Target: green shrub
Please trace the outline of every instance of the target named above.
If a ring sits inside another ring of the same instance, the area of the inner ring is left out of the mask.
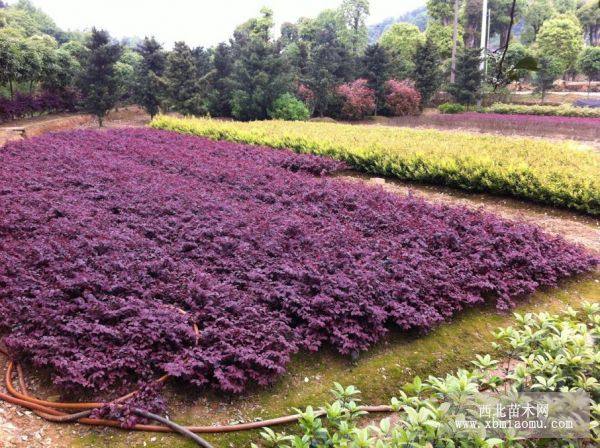
[[[465,112],[466,108],[462,105],[457,103],[444,103],[438,106],[438,110],[443,114],[453,114]]]
[[[276,99],[273,103],[272,107],[269,111],[270,118],[274,119],[290,121],[306,120],[309,118],[310,114],[308,109],[304,103],[289,93],[285,93]]]
[[[600,109],[589,108],[585,107],[576,107],[569,105],[551,106],[553,105],[522,105],[512,104],[496,103],[480,111],[484,113],[511,114],[545,115],[550,116],[577,117],[597,118],[600,117]]]
[[[382,126],[361,126],[331,123],[269,121],[258,121],[247,123],[195,118],[181,119],[160,115],[150,124],[156,128],[172,130],[215,139],[268,146],[278,149],[288,148],[300,153],[308,153],[332,157],[346,162],[357,169],[370,173],[425,183],[443,185],[470,191],[487,192],[524,198],[546,204],[571,208],[600,216],[600,153],[570,141],[557,142],[528,138]]]
[[[344,387],[336,383],[332,393],[334,401],[323,408],[308,407],[304,410],[295,410],[299,413],[298,428],[290,435],[267,429],[261,433],[263,440],[261,446],[270,448],[359,447],[393,448],[422,447],[516,448],[533,447],[555,448],[581,445],[576,440],[558,439],[532,439],[525,441],[513,436],[513,429],[475,429],[471,431],[458,430],[454,423],[459,415],[464,419],[465,404],[481,403],[480,399],[487,390],[488,397],[512,397],[521,392],[585,392],[591,397],[589,426],[591,435],[590,447],[600,442],[600,386],[597,379],[600,368],[599,344],[600,324],[600,304],[584,303],[580,312],[570,308],[562,315],[551,315],[547,313],[516,315],[516,325],[496,331],[495,357],[477,355],[470,370],[462,369],[442,377],[429,376],[425,381],[416,376],[412,383],[406,384],[388,406],[368,407],[360,405],[360,391],[352,386]],[[386,418],[370,425],[361,424],[360,417],[375,409],[397,413],[399,418],[392,419]],[[476,410],[468,415],[469,419],[482,425],[485,420]]]

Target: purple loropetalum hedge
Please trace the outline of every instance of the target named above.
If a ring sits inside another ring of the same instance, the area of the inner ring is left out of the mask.
[[[419,199],[323,176],[345,166],[340,162],[309,155],[209,140],[150,129],[60,132],[7,145],[0,152],[0,329],[13,356],[51,370],[55,382],[67,390],[101,392],[128,386],[167,373],[196,385],[237,393],[251,384],[265,385],[283,373],[291,355],[299,349],[317,350],[326,343],[344,354],[356,354],[380,340],[390,328],[425,331],[465,308],[493,301],[501,311],[511,308],[516,300],[543,286],[555,285],[558,280],[593,269],[599,260],[582,249],[529,225],[506,221],[478,211],[431,204]],[[201,330],[198,340],[190,327],[194,321]]]

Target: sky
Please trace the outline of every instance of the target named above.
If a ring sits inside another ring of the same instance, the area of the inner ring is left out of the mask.
[[[94,26],[108,30],[115,37],[138,36],[153,35],[169,48],[175,41],[182,40],[193,46],[210,46],[229,39],[235,27],[249,18],[257,15],[262,6],[269,6],[273,11],[278,30],[280,24],[287,21],[295,21],[302,16],[315,17],[322,9],[338,7],[342,0],[215,0],[209,1],[195,0],[31,0],[34,4],[50,15],[61,28],[69,30],[88,29]],[[426,0],[370,0],[371,14],[368,23],[376,23],[387,17],[400,15],[424,4]]]

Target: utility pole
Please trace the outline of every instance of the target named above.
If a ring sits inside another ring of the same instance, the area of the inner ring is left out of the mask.
[[[482,16],[481,39],[481,43],[480,45],[482,53],[482,58],[480,68],[483,73],[485,66],[485,59],[487,46],[488,20],[488,0],[483,0]]]
[[[458,28],[459,6],[459,0],[455,0],[454,7],[454,13],[453,36],[453,43],[451,59],[451,73],[450,82],[454,84],[456,77],[456,62],[458,38]]]

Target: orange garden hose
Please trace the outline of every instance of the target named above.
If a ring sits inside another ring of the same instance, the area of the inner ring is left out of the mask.
[[[92,411],[110,404],[119,404],[135,396],[140,390],[133,391],[108,403],[102,402],[83,402],[79,403],[63,402],[53,402],[39,399],[29,394],[26,384],[23,370],[19,364],[14,362],[6,351],[0,348],[0,352],[8,359],[5,377],[5,384],[7,393],[0,392],[0,399],[13,404],[29,409],[45,420],[56,423],[63,423],[76,422],[84,425],[123,428],[121,422],[114,420],[90,418]],[[200,446],[207,447],[212,446],[195,434],[222,433],[244,431],[297,422],[300,417],[298,414],[290,415],[267,420],[231,425],[209,426],[181,426],[159,416],[134,408],[132,412],[147,418],[160,421],[163,425],[137,424],[127,428],[128,430],[167,433],[173,433],[177,432],[196,441]],[[380,406],[360,406],[359,410],[367,412],[393,412],[391,406],[384,405]],[[13,374],[16,367],[20,391],[13,386]],[[157,383],[164,383],[170,378],[167,374],[154,381]],[[193,324],[194,331],[198,341],[199,335],[198,326]],[[318,410],[315,415],[320,416],[325,414],[325,410]],[[76,413],[62,412],[66,410],[80,411]],[[185,314],[183,310],[179,311]]]
[[[65,422],[72,421],[79,414],[71,414],[59,411],[58,409],[68,409],[88,411],[104,406],[109,403],[68,403],[52,402],[38,399],[29,395],[25,386],[24,376],[20,365],[16,364],[21,393],[14,387],[12,379],[16,363],[9,359],[7,366],[5,380],[8,394],[0,392],[0,399],[10,403],[24,407],[33,411],[47,420],[57,422]],[[233,425],[211,426],[188,426],[187,429],[195,433],[220,433],[250,430],[296,422],[301,415],[295,414],[267,420]],[[78,423],[95,426],[121,427],[121,423],[115,420],[95,419],[83,417],[76,419]],[[161,425],[135,424],[131,429],[138,431],[163,432],[174,432],[171,428]],[[379,406],[360,406],[360,410],[368,412],[393,412],[391,406],[383,405]],[[137,393],[133,392],[113,401],[112,403],[121,402]],[[322,416],[326,411],[320,410],[315,413]],[[165,376],[156,381],[165,381],[169,377]],[[0,353],[9,356],[4,350],[0,349]]]

